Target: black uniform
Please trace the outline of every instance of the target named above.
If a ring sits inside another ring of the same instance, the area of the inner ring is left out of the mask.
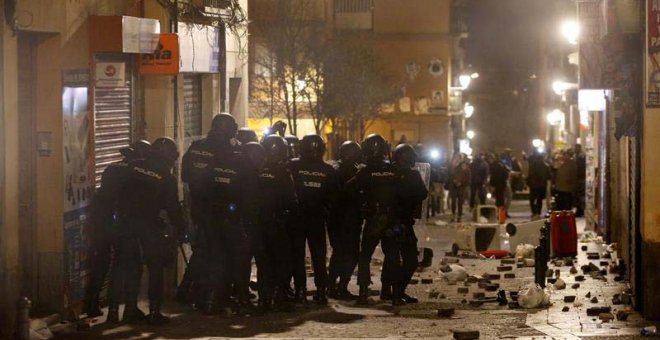
[[[290,250],[292,246],[291,235],[288,229],[291,217],[297,210],[297,200],[292,176],[284,163],[268,164],[260,172],[257,186],[259,219],[257,232],[255,236],[257,243],[256,258],[258,269],[259,297],[261,303],[269,304],[272,298],[281,302],[285,297],[286,291],[289,287],[290,275],[292,271]]]
[[[415,217],[421,217],[421,210],[420,205],[427,196],[428,192],[419,172],[413,169],[407,168],[399,168],[397,173],[399,181],[399,221],[403,228],[403,233],[400,239],[401,265],[401,277],[399,282],[400,286],[394,289],[398,288],[403,295],[408,284],[418,266],[418,254],[417,239],[414,230]]]
[[[314,273],[314,280],[317,292],[325,290],[327,282],[326,253],[327,253],[326,226],[327,212],[336,196],[336,180],[334,170],[332,166],[320,160],[302,159],[292,160],[289,165],[294,181],[300,208],[298,216],[298,221],[294,224],[292,232],[293,248],[293,268],[294,282],[297,291],[304,291],[306,287],[305,256],[305,241],[307,241],[311,254]]]
[[[214,299],[224,308],[230,294],[229,288],[233,288],[240,303],[249,304],[249,291],[248,286],[251,269],[250,232],[247,228],[246,217],[255,215],[255,209],[249,196],[254,194],[258,174],[251,164],[241,153],[230,150],[217,153],[212,169],[212,180],[210,184],[210,221],[207,232],[205,248],[208,249],[208,260],[212,284],[217,294]]]
[[[362,217],[360,197],[354,190],[349,190],[347,186],[348,181],[354,177],[358,171],[363,165],[354,163],[347,163],[339,161],[335,167],[339,186],[338,198],[332,210],[331,217],[328,224],[328,233],[332,250],[329,268],[329,282],[334,285],[339,277],[339,285],[340,290],[344,291],[348,285],[354,270],[357,265],[360,248],[360,237],[362,230],[363,219]]]
[[[211,134],[209,137],[193,142],[182,159],[182,171],[181,175],[183,182],[188,184],[190,199],[190,210],[194,232],[192,247],[193,252],[191,256],[183,278],[179,286],[177,297],[180,301],[185,301],[194,284],[197,303],[203,297],[204,290],[208,288],[208,272],[204,258],[208,257],[206,248],[202,246],[210,215],[209,204],[209,184],[211,180],[211,169],[216,155],[222,147],[222,143]]]
[[[370,265],[376,246],[380,243],[387,262],[391,263],[391,267],[383,269],[388,273],[384,278],[389,282],[394,282],[396,277],[400,277],[400,265],[399,261],[389,259],[398,259],[399,255],[397,240],[402,232],[399,227],[397,210],[398,180],[394,166],[384,161],[369,161],[364,168],[360,169],[354,178],[348,184],[361,192],[366,216],[365,226],[362,235],[361,248],[358,265],[358,284],[362,291],[371,284]]]
[[[174,230],[175,239],[182,239],[185,232],[184,220],[178,198],[177,178],[172,175],[170,162],[154,154],[142,160],[136,160],[128,165],[125,182],[121,189],[119,205],[118,268],[121,276],[125,275],[126,310],[137,310],[137,302],[143,257],[149,272],[149,288],[148,292],[152,314],[159,314],[163,296],[163,269],[171,259],[169,255],[173,253],[176,240],[171,237],[165,238],[165,223],[160,216],[161,211],[165,210]],[[114,301],[118,301],[118,296],[114,296]]]
[[[103,315],[95,312],[98,308],[99,295],[106,277],[110,268],[112,258],[112,254],[116,241],[116,217],[118,198],[118,192],[121,188],[123,179],[129,162],[133,159],[126,157],[123,160],[109,165],[102,174],[101,185],[94,198],[92,223],[92,227],[90,259],[90,277],[85,300],[85,312],[90,316],[94,316]],[[111,296],[113,294],[110,290],[107,295]],[[89,315],[91,313],[96,315]]]

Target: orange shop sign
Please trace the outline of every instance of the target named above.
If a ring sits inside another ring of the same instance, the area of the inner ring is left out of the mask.
[[[161,33],[156,51],[151,54],[139,54],[139,72],[143,75],[177,75],[179,72],[180,57],[179,48],[179,41],[177,33]]]

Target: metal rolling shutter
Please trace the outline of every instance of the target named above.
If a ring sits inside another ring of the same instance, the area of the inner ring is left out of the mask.
[[[201,75],[197,74],[186,74],[183,76],[184,86],[184,125],[185,137],[193,137],[202,135],[202,82]]]
[[[126,71],[126,80],[123,86],[115,87],[96,87],[94,92],[95,132],[95,168],[96,186],[99,186],[102,173],[109,164],[119,161],[123,158],[119,150],[127,146],[131,143],[132,103],[132,94],[130,68],[127,64]]]

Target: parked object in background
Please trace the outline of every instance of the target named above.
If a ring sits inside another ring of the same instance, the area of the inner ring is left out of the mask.
[[[575,217],[574,213],[571,211],[564,211],[558,212],[556,211],[551,213],[550,218],[551,226],[552,252],[555,257],[573,257],[577,255],[577,231]]]

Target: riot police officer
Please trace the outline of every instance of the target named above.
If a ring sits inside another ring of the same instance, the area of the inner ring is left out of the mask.
[[[238,144],[232,139],[236,132],[236,124],[232,116],[226,113],[221,113],[214,116],[211,127],[207,137],[192,143],[182,160],[182,171],[181,175],[183,182],[188,185],[190,201],[190,213],[194,227],[193,252],[177,292],[177,301],[186,302],[191,290],[195,293],[195,302],[200,308],[205,302],[205,296],[208,292],[209,285],[205,258],[208,258],[207,249],[204,248],[206,238],[204,234],[207,228],[210,214],[209,207],[209,184],[211,180],[211,166],[216,156],[224,149],[235,149]]]
[[[286,302],[291,270],[291,240],[288,228],[291,224],[290,218],[297,212],[298,204],[293,179],[287,165],[287,146],[285,140],[277,135],[266,136],[262,143],[266,152],[266,161],[257,181],[258,203],[258,218],[257,241],[258,247],[256,253],[258,272],[259,294],[259,308],[265,312],[273,308],[283,311],[289,311],[290,307]]]
[[[299,158],[300,156],[300,140],[295,136],[291,135],[287,135],[285,138],[286,142],[287,141],[289,153],[288,151],[288,158],[291,159]]]
[[[333,167],[323,161],[323,156],[325,152],[325,143],[319,135],[305,135],[301,141],[300,151],[301,157],[291,161],[289,166],[293,176],[300,207],[299,218],[293,229],[293,264],[294,282],[296,290],[296,300],[300,302],[306,302],[305,244],[307,241],[311,254],[315,285],[317,289],[314,300],[321,304],[327,304],[326,287],[327,289],[327,281],[326,254],[327,250],[326,237],[326,224],[327,212],[336,197],[336,180]]]
[[[116,241],[115,228],[115,217],[119,198],[118,191],[121,187],[125,172],[130,162],[145,157],[151,145],[148,141],[138,140],[119,152],[125,157],[120,161],[109,165],[104,171],[101,178],[101,185],[94,198],[92,222],[92,229],[90,253],[90,277],[87,289],[83,311],[89,317],[95,317],[103,314],[99,307],[99,295],[106,277],[110,268],[112,251]],[[108,321],[113,322],[118,321],[118,316],[114,314],[108,316]],[[112,294],[111,290],[108,294]]]
[[[258,174],[256,169],[245,155],[229,146],[220,150],[216,155],[212,168],[212,179],[210,183],[210,214],[212,220],[209,224],[207,232],[207,248],[209,252],[210,275],[214,295],[209,296],[206,312],[215,312],[219,307],[221,311],[226,311],[231,288],[233,289],[238,303],[237,310],[239,314],[251,314],[253,309],[249,297],[249,290],[248,286],[251,268],[250,237],[249,223],[245,222],[255,214],[254,204],[250,196],[255,194],[255,188]],[[226,137],[233,137],[231,128],[236,126],[232,119],[225,122],[228,126]]]
[[[363,207],[366,219],[362,236],[358,267],[359,304],[368,304],[369,292],[368,288],[371,283],[370,265],[372,257],[376,247],[380,243],[385,257],[385,261],[391,264],[387,271],[387,282],[393,282],[400,274],[400,265],[397,239],[402,231],[398,228],[397,203],[398,192],[396,170],[393,165],[385,161],[389,146],[382,136],[375,133],[366,137],[361,145],[364,158],[366,163],[364,168],[360,169],[354,178],[349,181],[349,186],[353,187],[362,194]],[[393,305],[399,305],[405,303],[397,293],[392,300]]]
[[[415,217],[421,218],[421,204],[428,194],[428,191],[423,181],[419,172],[413,168],[417,159],[417,155],[413,147],[407,144],[402,144],[396,147],[393,159],[394,165],[397,169],[397,175],[400,183],[399,188],[399,219],[403,232],[400,239],[401,274],[397,285],[392,288],[399,291],[396,295],[401,297],[406,303],[417,303],[417,299],[405,293],[406,288],[418,266],[418,254],[417,239],[414,230]]]
[[[126,298],[125,321],[139,321],[142,317],[142,313],[137,306],[142,263],[142,257],[149,271],[149,314],[146,320],[154,325],[168,322],[169,318],[161,314],[161,306],[163,298],[163,271],[169,260],[168,256],[175,248],[173,237],[166,237],[165,223],[161,218],[161,211],[165,210],[173,229],[174,238],[180,241],[185,239],[185,226],[181,207],[178,198],[178,186],[176,177],[172,173],[173,167],[179,156],[177,145],[171,138],[162,137],[155,140],[146,158],[129,163],[125,181],[120,192],[121,197],[118,208],[120,231],[118,246],[118,264],[126,275],[125,292]]]
[[[346,141],[339,147],[339,160],[335,168],[339,185],[338,199],[328,224],[328,233],[332,250],[329,267],[328,296],[342,300],[352,300],[358,297],[348,292],[348,286],[353,272],[357,264],[360,247],[360,238],[363,221],[360,209],[360,198],[354,191],[348,190],[347,185],[348,181],[354,177],[359,168],[363,166],[361,159],[361,149],[359,144],[352,141]]]

